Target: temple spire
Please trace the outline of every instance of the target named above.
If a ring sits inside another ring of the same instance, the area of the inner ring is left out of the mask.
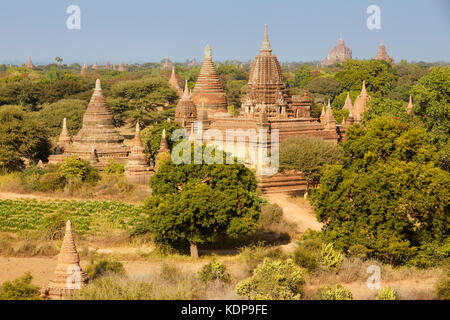
[[[140,134],[140,127],[139,122],[136,122],[136,127],[134,141],[134,145],[139,147],[143,147],[143,146]]]
[[[160,144],[159,153],[169,150],[168,145],[166,138],[166,132],[165,127],[162,132],[161,140]]]
[[[407,113],[411,115],[413,114],[413,109],[412,98],[413,97],[409,96],[409,102],[407,108]]]
[[[367,96],[367,94],[365,80],[363,80],[363,84],[362,89],[360,95],[365,96]]]
[[[260,48],[261,55],[270,55],[270,54],[272,51],[269,40],[268,33],[268,28],[267,24],[265,24],[264,41],[263,41],[261,49]]]
[[[185,86],[184,91],[182,97],[182,99],[186,100],[190,100],[190,93],[188,87],[188,83],[186,79],[185,82]]]
[[[64,118],[63,121],[63,127],[61,133],[59,137],[58,144],[64,149],[66,149],[69,144],[70,146],[71,140],[71,139],[69,135],[66,123],[66,118]]]
[[[338,42],[338,44],[344,45],[344,41],[343,38],[342,33],[341,31],[340,36]]]
[[[212,53],[211,48],[209,44],[207,44],[204,50],[204,59],[212,60]]]
[[[52,300],[59,300],[70,297],[75,291],[81,289],[81,287],[85,286],[88,281],[88,277],[81,269],[80,264],[80,260],[74,240],[71,221],[69,219],[66,224],[66,229],[60,252],[58,258],[57,265],[54,276],[50,281],[47,287],[42,292],[42,297]]]
[[[95,90],[100,90],[100,91],[102,90],[101,86],[101,82],[100,79],[97,79],[96,81]]]

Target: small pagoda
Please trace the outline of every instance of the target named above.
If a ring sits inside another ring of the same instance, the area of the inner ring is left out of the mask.
[[[175,121],[181,125],[182,127],[186,128],[190,127],[192,123],[196,121],[197,117],[197,109],[194,103],[191,98],[186,81],[185,86],[184,92],[177,104],[175,112]]]
[[[135,136],[132,143],[131,150],[125,165],[125,177],[129,182],[137,184],[148,185],[149,181],[152,171],[148,163],[147,158],[145,154],[145,150],[140,136],[140,127],[137,121],[136,126]]]
[[[383,60],[388,62],[392,64],[395,62],[393,58],[389,56],[386,50],[386,48],[383,41],[381,41],[376,56],[373,58],[376,60]]]
[[[171,75],[169,80],[169,84],[177,91],[179,97],[181,97],[183,95],[183,91],[178,82],[178,80],[177,76],[175,72],[175,67],[172,67],[172,70]]]
[[[57,266],[53,277],[49,282],[49,283],[41,292],[41,297],[48,300],[62,300],[70,297],[78,290],[85,286],[89,280],[87,274],[83,272],[80,266],[80,260],[74,240],[71,221],[69,219],[66,224],[66,229],[60,252],[58,258]]]
[[[27,67],[31,69],[35,67],[35,66],[32,62],[31,58],[29,55],[26,66]]]

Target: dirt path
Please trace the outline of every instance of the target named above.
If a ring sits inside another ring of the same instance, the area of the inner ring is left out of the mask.
[[[278,204],[283,210],[283,215],[285,219],[289,222],[295,223],[297,226],[297,230],[301,233],[305,232],[308,229],[319,231],[322,227],[321,223],[317,221],[313,210],[307,201],[302,198],[293,198],[287,195],[281,194],[269,194],[264,196],[270,202]]]

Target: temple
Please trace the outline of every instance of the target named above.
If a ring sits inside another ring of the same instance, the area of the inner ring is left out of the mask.
[[[74,240],[71,221],[69,220],[66,224],[66,229],[60,252],[58,258],[57,266],[53,277],[49,282],[49,283],[41,292],[41,297],[48,300],[60,300],[69,298],[78,290],[85,286],[89,280],[87,275],[81,269],[80,264],[80,260]]]
[[[121,61],[120,61],[118,69],[118,71],[122,72],[125,71],[125,66],[123,62]]]
[[[331,66],[336,63],[340,63],[345,62],[346,59],[352,59],[352,50],[346,46],[345,47],[344,41],[341,34],[337,44],[330,52],[327,56],[321,63],[321,67],[327,66]]]
[[[175,120],[194,136],[195,141],[201,140],[208,143],[208,137],[204,135],[207,129],[218,129],[214,132],[221,132],[225,145],[232,148],[226,150],[234,155],[249,167],[254,169],[264,185],[263,189],[269,192],[283,188],[291,190],[304,190],[307,185],[299,180],[300,174],[276,174],[264,168],[265,164],[259,160],[262,153],[266,151],[270,153],[272,133],[277,132],[280,141],[292,137],[302,135],[316,136],[334,143],[340,138],[338,133],[337,126],[330,107],[324,110],[324,117],[320,122],[310,116],[312,100],[306,92],[299,96],[291,96],[285,86],[279,62],[270,45],[267,26],[265,26],[264,37],[260,51],[252,63],[246,92],[241,101],[240,116],[234,117],[226,111],[226,99],[212,61],[210,46],[205,47],[205,59],[199,77],[191,98],[186,90],[177,107]],[[267,141],[257,141],[258,132],[267,132]],[[228,136],[227,131],[233,131],[234,135]],[[190,103],[190,97],[194,104]]]
[[[106,103],[102,90],[100,80],[97,78],[95,89],[84,115],[83,120],[82,127],[78,133],[71,139],[68,132],[65,119],[64,118],[62,131],[53,154],[49,158],[49,163],[54,164],[61,163],[65,158],[73,156],[88,161],[95,167],[101,171],[110,164],[111,160],[126,165],[126,175],[131,181],[144,184],[147,180],[151,169],[147,163],[140,138],[140,132],[138,124],[135,137],[131,148],[124,144],[124,137],[117,133],[117,129],[114,124],[113,115]]]
[[[216,112],[227,112],[227,103],[226,96],[219,78],[215,69],[214,63],[212,59],[212,52],[210,46],[206,45],[204,52],[204,60],[196,83],[192,95],[192,99],[196,106],[200,107],[203,103],[212,118]]]
[[[407,113],[410,115],[414,115],[413,108],[412,99],[411,95],[409,98],[409,102],[407,106]]]
[[[92,69],[95,70],[97,70],[99,68],[97,62],[96,60],[92,66]]]
[[[135,136],[132,143],[130,155],[129,153],[125,167],[125,175],[128,181],[132,183],[140,184],[144,185],[148,185],[149,181],[152,171],[148,163],[147,158],[145,154],[145,150],[140,136],[140,127],[137,121],[136,126]]]
[[[394,64],[394,59],[387,54],[386,48],[382,40],[381,42],[376,55],[374,58],[376,60],[383,60],[389,62],[389,63]]]
[[[173,66],[173,63],[171,61],[168,56],[167,56],[161,68],[162,69],[166,69],[170,70]]]
[[[106,60],[105,69],[109,70],[110,68],[111,70],[111,65],[109,59],[107,62]]]
[[[29,55],[26,66],[27,67],[31,69],[35,67],[33,63],[32,62],[31,58]]]
[[[88,66],[86,62],[82,67],[81,70],[80,75],[83,76],[87,75],[88,73]]]
[[[365,81],[363,81],[362,88],[360,93],[355,100],[353,105],[349,93],[347,95],[343,108],[344,109],[349,111],[349,114],[341,126],[345,127],[351,125],[355,123],[361,123],[362,118],[362,114],[368,109],[367,102],[372,98],[368,95],[365,84]]]
[[[172,70],[171,75],[169,79],[169,83],[177,92],[179,97],[181,97],[183,93],[183,91],[178,82],[178,78],[175,72],[175,67],[172,67]]]

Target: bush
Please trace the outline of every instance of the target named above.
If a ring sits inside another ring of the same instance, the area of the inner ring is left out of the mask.
[[[40,300],[39,287],[31,284],[33,278],[30,273],[26,273],[25,275],[12,281],[7,281],[2,284],[0,288],[0,300]]]
[[[251,300],[297,300],[301,299],[303,286],[305,282],[305,270],[299,267],[290,259],[285,261],[265,259],[254,271],[251,278],[239,282],[236,288],[236,292],[241,296],[243,296]]]
[[[447,275],[436,284],[436,293],[439,299],[442,300],[450,300],[450,272],[448,272]]]
[[[375,298],[377,300],[398,300],[399,298],[398,294],[391,288],[390,287],[380,288]]]
[[[98,170],[92,167],[87,161],[79,159],[76,157],[69,157],[64,160],[60,167],[60,171],[62,176],[67,179],[72,178],[80,178],[83,182],[94,183],[99,180]]]
[[[348,249],[350,255],[358,258],[362,260],[368,259],[367,258],[368,256],[370,252],[371,251],[364,246],[359,244],[357,244],[352,246]]]
[[[318,258],[318,254],[303,247],[297,247],[293,253],[293,261],[299,266],[308,269],[308,271],[312,271],[317,269],[320,265]]]
[[[281,222],[282,220],[283,211],[281,207],[277,204],[265,204],[261,209],[261,211],[259,223],[261,229],[264,230],[270,230],[272,226]]]
[[[115,175],[120,176],[124,174],[125,169],[123,164],[115,162],[114,160],[111,160],[108,166],[104,169],[105,174],[110,175]]]
[[[66,223],[68,219],[68,216],[66,212],[60,211],[54,214],[45,216],[42,221],[42,233],[43,237],[47,240],[59,240],[63,238],[65,233],[65,229]]]
[[[120,276],[125,276],[125,271],[124,267],[122,263],[118,261],[101,260],[95,263],[92,260],[90,264],[86,269],[86,273],[89,277],[90,280],[94,280],[100,277],[107,275],[114,274]]]
[[[211,261],[211,262],[203,266],[201,270],[199,270],[198,275],[199,279],[203,282],[206,283],[217,280],[221,281],[226,283],[230,281],[230,276],[226,271],[226,266],[223,264],[219,262],[215,261]]]
[[[59,172],[50,172],[43,174],[39,179],[39,184],[37,188],[37,190],[42,191],[53,191],[61,189],[63,189],[65,185],[65,181],[64,177],[61,176]]]
[[[283,253],[280,248],[275,248],[265,247],[263,243],[259,241],[259,243],[247,247],[241,248],[241,252],[240,255],[242,259],[247,266],[251,270],[255,269],[265,258],[281,259],[285,258],[284,257]]]
[[[332,287],[326,286],[319,290],[317,297],[318,300],[353,300],[353,296],[351,292],[340,284],[338,284]]]
[[[326,271],[330,270],[334,270],[338,272],[343,261],[344,257],[344,255],[334,249],[332,243],[328,243],[330,244],[324,245],[322,246],[321,255],[321,261],[323,266]]]

